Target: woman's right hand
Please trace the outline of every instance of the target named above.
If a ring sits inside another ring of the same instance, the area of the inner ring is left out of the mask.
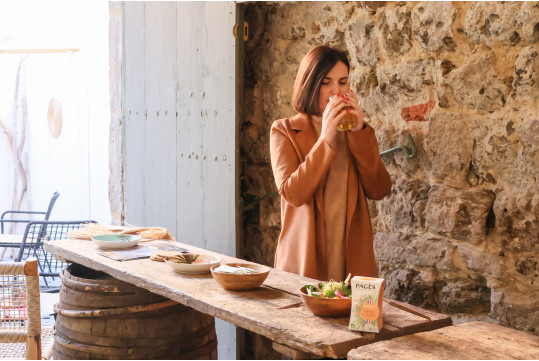
[[[343,107],[347,104],[346,98],[342,94],[338,94],[331,98],[325,109],[323,113],[322,121],[322,125],[320,137],[321,137],[334,149],[336,145],[337,133],[338,132],[337,127],[341,120],[346,114],[346,111],[341,111]]]

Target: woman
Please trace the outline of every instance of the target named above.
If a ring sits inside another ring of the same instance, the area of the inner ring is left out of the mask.
[[[372,230],[366,197],[378,200],[389,194],[391,187],[390,177],[380,157],[374,129],[365,123],[358,99],[349,87],[349,63],[345,52],[325,46],[318,46],[309,52],[301,62],[295,82],[293,94],[293,106],[298,113],[295,117],[276,120],[271,127],[270,144],[272,168],[281,199],[281,219],[282,227],[275,258],[275,268],[320,280],[344,280],[347,274],[376,277],[378,273],[374,257]],[[337,130],[337,126],[348,112],[355,116],[356,124],[351,130],[342,132]],[[346,105],[351,108],[343,111]]]

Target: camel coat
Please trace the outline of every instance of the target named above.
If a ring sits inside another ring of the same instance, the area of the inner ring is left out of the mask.
[[[324,218],[323,181],[336,153],[323,139],[318,138],[309,116],[305,114],[297,114],[296,116],[275,121],[271,127],[270,144],[272,169],[281,199],[281,232],[278,242],[275,258],[275,268],[319,280],[327,280],[327,265],[324,226]],[[351,153],[348,175],[348,191],[346,233],[346,274],[377,277],[378,273],[374,255],[372,229],[366,197],[378,200],[388,195],[391,189],[391,179],[379,155],[379,150],[373,127],[367,126],[358,132],[346,132]]]

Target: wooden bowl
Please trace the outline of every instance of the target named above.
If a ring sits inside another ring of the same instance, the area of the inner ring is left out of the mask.
[[[322,316],[333,317],[337,317],[350,316],[351,312],[351,308],[352,302],[351,298],[347,299],[333,298],[335,299],[322,298],[311,296],[309,296],[305,287],[304,286],[299,289],[300,296],[303,302],[310,311],[314,314]]]
[[[216,265],[210,268],[213,277],[225,290],[251,290],[259,287],[266,279],[270,271],[269,267],[254,264],[242,263],[227,263],[225,264],[232,267],[239,266],[249,268],[254,270],[258,273],[248,274],[231,274],[216,272],[215,269],[220,265]]]

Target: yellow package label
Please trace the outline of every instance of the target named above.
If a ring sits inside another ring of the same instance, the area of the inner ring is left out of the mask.
[[[352,299],[352,306],[349,327],[350,330],[379,333],[383,326],[382,306],[383,300],[383,293],[385,280],[381,278],[373,278],[356,276],[351,279]]]

